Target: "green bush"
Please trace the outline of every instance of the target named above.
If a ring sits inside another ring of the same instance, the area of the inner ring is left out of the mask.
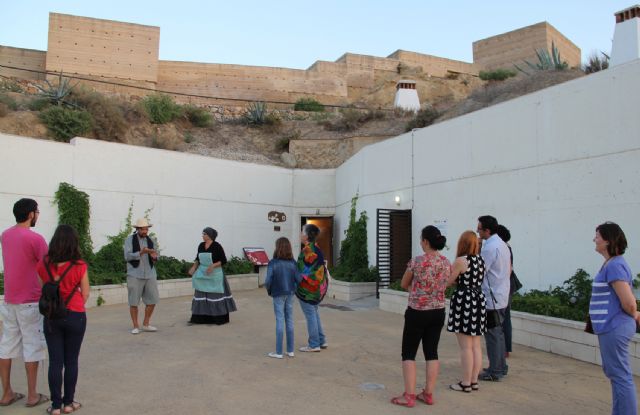
[[[0,274],[0,295],[4,295],[4,275],[1,271]]]
[[[36,97],[31,99],[30,99],[27,104],[27,108],[32,111],[41,111],[50,106],[51,104],[49,100],[45,98],[41,97]]]
[[[99,273],[90,268],[88,273],[91,286],[102,285],[121,284],[126,283],[126,272],[107,272]]]
[[[561,318],[578,321],[585,321],[588,312],[592,285],[592,280],[587,272],[582,269],[578,269],[574,275],[564,282],[562,286],[557,286],[546,291],[538,290],[531,290],[524,294],[515,293],[512,302],[512,309],[518,311]]]
[[[125,119],[123,110],[119,104],[115,99],[107,97],[97,92],[89,90],[85,88],[80,88],[72,91],[68,99],[78,107],[84,109],[91,114],[93,121],[93,131],[96,138],[108,141],[124,141],[124,134],[127,128],[127,124]]]
[[[240,258],[236,256],[232,256],[228,261],[223,267],[224,275],[232,275],[254,273],[254,265],[248,260]]]
[[[52,106],[39,113],[40,118],[54,138],[58,141],[68,142],[71,138],[84,135],[90,131],[92,127],[92,118],[88,111],[71,109],[63,106]]]
[[[324,105],[312,98],[299,98],[294,105],[294,111],[322,112],[325,111]]]
[[[182,107],[174,102],[170,96],[163,94],[153,94],[145,97],[142,101],[142,105],[149,118],[150,122],[156,124],[164,124],[172,121],[180,117],[183,113]]]
[[[17,103],[14,98],[4,93],[0,93],[0,103],[5,104],[10,110],[14,111],[18,109],[18,107]]]
[[[184,115],[194,127],[205,128],[211,126],[213,122],[213,118],[210,112],[203,108],[190,105],[183,106]]]
[[[174,257],[168,256],[160,256],[155,264],[157,275],[159,280],[181,278],[190,278],[188,272],[192,264],[191,262],[180,260]]]
[[[517,75],[517,71],[499,68],[492,71],[480,71],[479,74],[480,79],[487,81],[502,81],[511,77],[515,77]]]
[[[406,291],[404,292],[408,291],[404,289],[401,287],[401,281],[402,280],[398,279],[391,282],[388,288],[392,290],[401,291]]]
[[[410,131],[416,128],[423,128],[428,126],[432,124],[441,114],[436,110],[431,108],[426,108],[418,111],[412,120],[409,121],[405,129],[406,131]]]

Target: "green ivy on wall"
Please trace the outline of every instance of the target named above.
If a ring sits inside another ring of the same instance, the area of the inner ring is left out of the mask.
[[[79,243],[82,256],[85,260],[90,261],[93,255],[93,247],[90,232],[90,207],[88,194],[77,189],[73,185],[63,182],[59,186],[55,194],[53,202],[58,208],[58,223],[71,225],[75,228],[79,236]]]
[[[376,267],[369,268],[368,263],[367,240],[367,215],[365,211],[361,212],[359,218],[356,219],[356,207],[358,196],[357,193],[352,199],[351,203],[350,218],[349,225],[345,233],[345,239],[342,241],[340,249],[340,262],[332,271],[332,276],[338,280],[353,282],[359,282],[376,281],[378,277],[378,272]]]

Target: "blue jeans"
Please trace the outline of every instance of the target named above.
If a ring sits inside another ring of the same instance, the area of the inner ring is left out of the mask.
[[[633,415],[637,414],[637,400],[636,391],[629,356],[629,344],[631,339],[635,333],[636,325],[634,319],[629,319],[611,331],[598,335],[603,369],[605,374],[610,380],[612,388],[612,415]]]
[[[70,311],[66,318],[51,320],[44,318],[44,332],[49,354],[49,362],[48,379],[53,409],[59,409],[64,405],[71,405],[74,400],[76,386],[78,375],[78,358],[86,327],[86,313]],[[64,395],[60,392],[64,389]]]
[[[273,304],[276,323],[276,354],[283,354],[282,346],[285,327],[286,325],[286,344],[287,352],[290,353],[294,351],[294,331],[293,308],[293,295],[285,295],[273,297]]]
[[[317,305],[310,304],[300,300],[300,305],[306,319],[308,332],[308,346],[312,348],[318,348],[327,342],[322,327]]]

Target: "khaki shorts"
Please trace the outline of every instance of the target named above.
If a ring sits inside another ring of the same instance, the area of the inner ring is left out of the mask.
[[[46,344],[43,331],[43,317],[39,312],[38,303],[14,304],[5,303],[0,305],[0,313],[3,322],[2,337],[0,340],[0,358],[5,359],[11,359],[22,357],[25,362],[37,362],[46,359]]]
[[[159,296],[156,278],[148,279],[141,279],[129,276],[127,277],[128,299],[129,306],[138,306],[141,299],[145,305],[153,305],[157,304],[159,300]]]

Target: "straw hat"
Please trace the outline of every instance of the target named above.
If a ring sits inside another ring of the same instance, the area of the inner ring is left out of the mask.
[[[135,228],[152,227],[152,226],[148,221],[146,218],[140,218],[139,220],[138,218],[133,226]]]

